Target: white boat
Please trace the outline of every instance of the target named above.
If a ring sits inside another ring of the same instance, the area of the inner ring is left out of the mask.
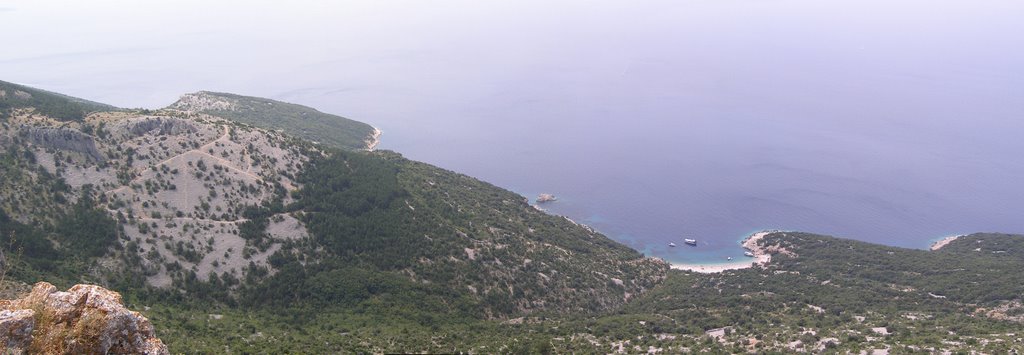
[[[743,254],[748,257],[753,257],[755,256],[752,252],[748,251],[747,251]]]
[[[727,257],[727,260],[731,260],[734,258],[730,257]]]
[[[694,246],[698,245],[697,244],[697,241],[694,239],[684,239],[684,242],[689,245]]]
[[[674,242],[670,242],[668,245],[671,247],[676,247],[676,244]]]

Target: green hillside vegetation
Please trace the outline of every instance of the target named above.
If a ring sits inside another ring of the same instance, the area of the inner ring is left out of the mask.
[[[554,313],[603,310],[623,303],[626,293],[638,293],[653,286],[664,273],[667,265],[641,257],[639,253],[557,217],[546,215],[529,206],[522,197],[477,180],[406,159],[388,151],[371,154],[339,151],[310,163],[312,167],[299,179],[307,187],[294,193],[298,200],[285,209],[301,212],[320,253],[316,255],[325,267],[302,265],[310,250],[297,245],[280,251],[273,261],[280,271],[252,293],[260,304],[284,305],[296,299],[332,301],[338,296],[346,299],[372,296],[374,285],[361,285],[343,276],[345,270],[360,270],[360,275],[387,274],[378,278],[386,285],[392,282],[426,285],[407,289],[440,295],[448,313],[480,318],[492,317],[501,318],[524,312],[545,311]],[[627,280],[618,286],[612,279]]]
[[[8,114],[4,112],[11,109],[31,107],[35,109],[37,113],[63,121],[81,121],[88,113],[99,111],[109,111],[117,109],[112,106],[42,90],[7,82],[0,81],[0,116]]]
[[[97,283],[120,292],[136,308],[153,307],[153,320],[175,351],[266,348],[276,338],[227,341],[244,324],[260,325],[256,333],[300,336],[292,332],[308,333],[307,340],[337,337],[321,329],[366,329],[350,342],[338,342],[318,348],[324,352],[382,348],[381,344],[361,337],[402,330],[428,337],[403,336],[408,347],[430,338],[426,333],[489,324],[524,315],[547,316],[607,311],[654,287],[665,276],[667,266],[561,217],[548,215],[530,206],[523,197],[470,177],[408,160],[395,153],[333,149],[321,152],[313,144],[260,132],[247,125],[176,110],[104,113],[74,124],[59,124],[75,141],[26,141],[27,132],[44,132],[56,124],[20,114],[5,119],[0,141],[5,176],[0,230],[7,240],[6,255],[18,255],[10,277],[29,283],[45,280],[64,288],[76,283]],[[243,254],[249,266],[202,275],[197,265],[212,258],[227,259],[230,253]],[[310,236],[289,239],[271,234],[271,225],[292,216],[303,222]],[[214,329],[191,326],[177,316],[204,317],[210,312],[241,322]],[[230,238],[234,232],[246,245],[214,253],[214,238]],[[89,159],[81,147],[96,147],[103,159]],[[200,199],[197,206],[167,202],[187,197]],[[154,288],[151,280],[164,273],[169,282]],[[286,343],[292,351],[313,349],[301,343]],[[262,203],[243,205],[237,203],[258,197]],[[256,255],[271,253],[263,264]],[[237,232],[228,229],[237,218]],[[195,196],[179,186],[191,186]],[[304,187],[287,191],[295,183]]]
[[[372,136],[374,128],[367,124],[335,115],[324,113],[310,107],[262,98],[215,92],[200,92],[195,94],[188,95],[169,107],[175,109],[188,109],[271,130],[280,130],[290,135],[330,147],[345,149],[366,149],[366,143]],[[224,102],[224,105],[196,105],[187,100],[196,97],[203,100]]]
[[[96,262],[96,258],[105,254],[110,248],[115,247],[119,231],[116,221],[105,212],[97,207],[88,195],[83,195],[82,199],[64,212],[54,212],[57,218],[57,223],[40,227],[28,225],[13,219],[0,209],[0,242],[3,246],[2,251],[7,257],[4,261],[10,278],[27,282],[43,280],[64,286],[68,286],[91,279],[94,275],[83,272]]]
[[[0,204],[0,242],[4,253],[18,256],[4,260],[13,278],[24,280],[45,280],[66,286],[82,277],[82,267],[88,264],[88,260],[100,255],[113,246],[119,231],[114,220],[106,212],[99,209],[94,197],[95,193],[88,187],[76,195],[62,179],[54,176],[36,164],[32,152],[20,149],[16,144],[0,151],[0,195],[4,196]],[[9,214],[32,217],[21,221],[12,218]]]
[[[904,249],[804,233],[774,233],[763,240],[762,245],[777,245],[796,255],[775,254],[767,269],[748,269],[709,275],[674,271],[663,285],[620,310],[618,315],[597,318],[586,323],[586,328],[622,341],[641,335],[640,346],[708,348],[730,351],[762,350],[815,352],[826,350],[843,353],[890,347],[899,352],[922,352],[980,350],[989,353],[1001,353],[1020,346],[1024,324],[987,317],[988,310],[1004,308],[1011,313],[1023,311],[1020,302],[1024,289],[1024,236],[979,234],[963,237],[939,251]],[[727,336],[713,341],[706,331],[727,328]],[[656,334],[684,334],[674,341],[658,340]]]
[[[703,351],[714,353],[853,353],[888,348],[893,353],[981,352],[1006,353],[1021,346],[1024,327],[1020,270],[1024,263],[1024,235],[977,234],[962,238],[937,252],[897,248],[804,233],[778,233],[765,238],[764,245],[781,245],[796,256],[777,255],[768,268],[739,270],[710,275],[672,270],[665,281],[636,300],[610,310],[527,317],[511,321],[437,317],[425,323],[409,314],[384,315],[361,308],[323,312],[297,322],[293,312],[276,313],[268,310],[209,309],[186,312],[164,307],[147,314],[158,324],[168,325],[163,336],[173,344],[187,344],[186,348],[215,350],[226,338],[232,349],[243,351],[295,351],[291,344],[305,344],[302,351],[430,352],[575,353],[609,353],[621,347],[627,352],[645,352],[652,347],[668,353]],[[960,284],[972,285],[981,291],[965,290]],[[213,321],[205,313],[224,315]],[[289,339],[283,343],[268,339]]]
[[[101,113],[76,121],[38,119],[34,116],[80,111],[82,103],[57,96],[31,113],[6,107],[0,129],[0,246],[8,279],[28,283],[48,281],[63,289],[77,283],[95,283],[120,292],[130,308],[139,310],[153,322],[159,335],[175,353],[392,353],[396,352],[555,353],[661,352],[762,353],[846,353],[888,348],[893,353],[971,352],[1006,353],[1022,345],[1024,322],[1024,236],[979,233],[961,238],[937,251],[903,249],[799,232],[772,232],[759,243],[774,256],[766,267],[705,274],[676,271],[587,227],[534,209],[523,197],[474,178],[410,160],[392,151],[359,152],[368,126],[335,149],[252,127],[293,111],[264,111],[251,123],[174,110]],[[59,126],[70,140],[56,142],[23,138],[46,134],[50,126]],[[228,95],[234,108],[271,102]],[[224,105],[195,97],[182,105]],[[246,110],[231,110],[216,115],[239,115]],[[85,147],[103,153],[96,160]],[[299,128],[306,121],[285,120]]]
[[[91,208],[95,199],[83,197],[52,225],[34,228],[3,217],[0,231],[22,241],[7,250],[8,254],[21,248],[24,255],[13,277],[28,282],[47,280],[63,286],[81,282],[100,282],[122,293],[137,308],[154,307],[147,313],[175,351],[219,351],[227,344],[231,349],[334,352],[354,350],[413,349],[429,343],[438,331],[458,342],[439,341],[434,351],[452,351],[454,346],[501,340],[500,320],[527,314],[565,315],[569,313],[605,311],[624,304],[626,295],[654,287],[666,271],[666,264],[642,258],[639,253],[559,217],[547,215],[527,205],[522,197],[471,178],[408,160],[388,151],[372,153],[337,151],[312,163],[300,179],[308,187],[294,192],[295,203],[250,208],[242,214],[254,221],[286,210],[301,213],[314,238],[289,243],[271,257],[272,270],[255,268],[242,279],[213,277],[207,283],[188,277],[179,285],[182,292],[149,288],[136,273],[97,275],[80,274],[106,256],[132,257],[127,248],[101,247],[118,234],[111,219]],[[240,327],[264,334],[277,334],[280,338],[252,338],[239,334]],[[478,326],[493,330],[493,338],[477,338],[470,332]],[[355,333],[348,341],[331,341],[342,331]],[[465,248],[478,249],[476,260],[470,260]],[[208,314],[224,315],[220,323],[209,319]],[[403,339],[384,348],[383,339]],[[626,281],[622,286],[612,282],[613,278]],[[198,327],[196,318],[210,323]],[[281,337],[295,342],[277,343]],[[86,238],[95,244],[81,245]]]

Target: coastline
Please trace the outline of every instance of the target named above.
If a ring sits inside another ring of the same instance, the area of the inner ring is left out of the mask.
[[[370,137],[366,141],[366,151],[373,151],[380,142],[380,138],[382,134],[382,132],[378,127],[374,127],[373,126],[374,130]]]
[[[771,255],[762,247],[758,245],[759,241],[769,234],[777,231],[762,231],[753,234],[743,240],[742,245],[746,250],[754,254],[754,257],[748,260],[718,264],[700,264],[678,263],[670,263],[671,269],[690,271],[701,273],[718,273],[730,270],[734,270],[750,268],[756,265],[763,266],[768,264],[771,259]]]
[[[934,242],[929,248],[932,252],[940,249],[944,247],[955,240],[963,236],[964,235],[957,235],[953,236],[949,236]]]
[[[662,258],[654,257],[668,264],[671,269],[696,272],[701,273],[718,273],[730,270],[735,270],[751,268],[755,266],[766,266],[771,260],[771,254],[767,248],[763,247],[758,244],[763,238],[770,234],[784,231],[778,230],[762,230],[757,232],[752,233],[741,240],[741,246],[747,251],[751,252],[754,256],[752,257],[743,256],[743,259],[730,261],[721,263],[681,263],[669,261]],[[592,233],[599,233],[597,230],[585,224],[576,221],[567,216],[552,213],[538,204],[531,203],[530,199],[523,194],[517,192],[524,200],[528,205],[541,212],[564,218],[567,221],[583,228]]]

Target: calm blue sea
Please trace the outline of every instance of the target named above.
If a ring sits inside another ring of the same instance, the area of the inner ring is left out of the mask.
[[[743,254],[736,241],[760,229],[801,230],[918,249],[943,236],[980,231],[1024,232],[1024,35],[1024,2],[1017,0],[960,1],[800,0],[666,0],[626,2],[456,1],[353,1],[342,4],[261,2],[248,4],[190,1],[129,4],[96,2],[55,7],[19,0],[0,9],[0,31],[15,33],[0,56],[0,78],[126,107],[162,107],[182,93],[201,90],[225,91],[297,102],[374,124],[384,130],[382,148],[397,150],[407,156],[471,175],[530,197],[550,192],[560,199],[544,208],[591,226],[647,254],[679,262],[716,262]],[[699,239],[699,247],[666,247],[685,238]]]

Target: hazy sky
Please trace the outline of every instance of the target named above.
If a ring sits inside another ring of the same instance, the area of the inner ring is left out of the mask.
[[[206,89],[274,96],[296,90],[349,83],[351,90],[371,85],[441,95],[486,89],[542,67],[566,65],[556,71],[567,76],[599,70],[623,74],[650,61],[673,62],[689,59],[710,69],[744,69],[728,65],[737,58],[722,57],[721,47],[736,43],[753,44],[771,36],[773,48],[791,59],[792,51],[807,51],[806,55],[828,57],[830,52],[853,55],[863,50],[863,60],[893,60],[893,65],[907,65],[898,57],[884,57],[886,53],[914,51],[915,58],[944,62],[971,61],[973,56],[984,57],[994,73],[1024,61],[1018,23],[1024,15],[1024,2],[1013,0],[954,1],[876,1],[701,0],[689,1],[251,1],[30,1],[0,1],[0,29],[4,34],[5,49],[0,52],[0,78],[38,86],[124,106],[162,107],[184,92]],[[672,41],[705,41],[712,58],[674,50]],[[965,48],[951,53],[947,41]],[[779,59],[771,53],[755,53],[769,60]],[[1002,28],[1005,36],[990,37]]]

